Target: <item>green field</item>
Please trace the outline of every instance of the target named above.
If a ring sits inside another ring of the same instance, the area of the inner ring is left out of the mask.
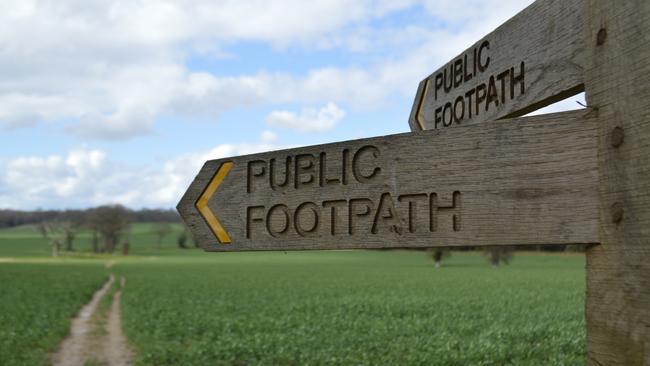
[[[92,261],[80,262],[64,262],[18,263],[0,263],[0,365],[37,365],[46,363],[49,351],[56,347],[69,330],[69,319],[74,316],[82,305],[89,301],[92,295],[105,280],[107,272],[101,262]]]
[[[101,262],[111,259],[116,261],[113,272],[127,278],[122,300],[123,327],[137,354],[137,363],[144,365],[342,364],[469,365],[580,365],[584,363],[584,257],[580,255],[517,254],[511,266],[492,268],[481,255],[454,253],[443,268],[435,269],[430,259],[419,251],[364,251],[237,253],[204,253],[199,250],[175,249],[173,236],[166,239],[160,251],[155,249],[148,225],[134,225],[131,257],[100,255]],[[56,260],[33,258],[48,255],[49,247],[28,228],[0,231],[0,257],[12,257],[22,263],[23,272],[15,273],[16,263],[0,263],[3,294],[7,283],[17,284],[35,294],[48,283],[32,280],[51,267],[66,273],[73,265],[97,269],[96,289],[106,272],[96,258],[78,253]],[[24,329],[30,326],[25,317],[10,317],[9,328]],[[16,299],[1,297],[0,306],[6,312],[16,311]],[[23,296],[20,302],[43,302],[42,297]],[[11,335],[10,330],[0,334],[3,345]],[[83,236],[77,248],[87,250],[88,245]],[[13,349],[2,348],[0,354],[2,360]],[[55,321],[64,321],[67,314],[60,314]],[[93,289],[88,288],[84,294],[86,301]],[[61,297],[70,293],[60,289]]]

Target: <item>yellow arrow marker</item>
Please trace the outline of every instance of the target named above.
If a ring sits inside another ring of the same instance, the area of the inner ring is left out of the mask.
[[[196,202],[195,206],[202,216],[221,244],[227,244],[231,243],[231,239],[217,218],[208,206],[208,202],[231,169],[233,165],[233,162],[225,162],[220,167],[204,191]]]

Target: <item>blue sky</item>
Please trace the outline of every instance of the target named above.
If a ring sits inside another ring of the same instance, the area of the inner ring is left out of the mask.
[[[133,207],[173,207],[205,160],[251,152],[404,132],[408,131],[407,119],[418,82],[465,48],[528,5],[530,1],[501,1],[497,3],[471,0],[315,1],[101,1],[63,0],[55,2],[20,0],[0,3],[0,125],[0,209],[73,208],[118,203]]]

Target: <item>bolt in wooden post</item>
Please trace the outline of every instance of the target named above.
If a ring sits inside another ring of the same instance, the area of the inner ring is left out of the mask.
[[[624,140],[624,133],[622,128],[618,126],[612,130],[611,137],[611,145],[616,148],[620,147],[623,144]]]

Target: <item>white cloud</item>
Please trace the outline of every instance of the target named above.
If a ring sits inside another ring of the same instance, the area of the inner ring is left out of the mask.
[[[86,109],[73,100],[63,95],[39,95],[22,93],[10,91],[0,95],[0,126],[7,128],[16,128],[33,126],[39,121],[47,119],[54,119],[66,117],[77,117]]]
[[[75,200],[77,196],[87,194],[92,188],[87,182],[103,179],[103,168],[105,164],[105,153],[98,150],[79,149],[71,151],[65,156],[54,155],[45,157],[22,157],[11,160],[4,164],[3,171],[1,179],[4,193],[9,197],[2,197],[3,201],[17,208],[32,207],[39,202],[48,203],[53,196],[62,201],[70,199]]]
[[[424,0],[422,3],[429,14],[446,22],[455,23],[471,21],[475,23],[477,19],[481,19],[487,20],[488,26],[495,27],[508,19],[534,1],[532,0],[501,0],[497,2],[487,2],[483,0],[465,0],[461,1],[455,0]]]
[[[580,94],[570,97],[545,107],[537,110],[528,115],[538,115],[559,112],[564,111],[584,109],[586,105],[585,94],[581,92]]]
[[[148,207],[174,207],[206,160],[235,156],[285,148],[276,141],[261,141],[256,143],[232,144],[223,144],[206,151],[185,154],[164,162],[160,165],[145,167],[120,163],[110,160],[104,151],[93,149],[79,149],[70,151],[65,155],[21,157],[0,162],[0,208],[28,209],[45,208],[74,208],[119,203],[133,208]]]
[[[269,106],[268,125],[310,132],[329,130],[346,115],[339,105],[351,109],[384,107],[397,98],[413,97],[417,82],[533,1],[511,0],[488,2],[477,0],[336,0],[216,1],[209,0],[152,2],[147,0],[64,0],[58,1],[12,0],[0,2],[0,128],[29,127],[44,121],[54,122],[76,137],[117,140],[150,134],[159,118],[170,115],[187,119],[197,116],[216,118],[225,111],[253,106]],[[118,202],[131,206],[173,206],[205,160],[280,148],[276,133],[263,130],[257,143],[220,145],[211,150],[183,155],[151,168],[112,161],[109,152],[95,149],[77,149],[61,155],[7,159],[0,156],[0,206],[20,208],[84,206]],[[269,44],[280,52],[288,48],[317,49],[341,49],[370,55],[363,63],[332,67],[310,67],[299,73],[264,71],[264,60],[259,60],[260,69],[238,74],[192,71],[186,61],[196,54],[239,58],[229,53],[229,46],[241,41]],[[428,14],[427,21],[405,25],[372,21],[392,12],[415,7]],[[280,110],[279,104],[319,106],[298,111]],[[576,106],[571,102],[550,107],[554,111]]]
[[[271,76],[257,74],[232,77],[190,72],[184,64],[186,58],[194,52],[206,53],[240,40],[259,40],[281,46],[296,43],[308,44],[310,40],[341,28],[347,24],[379,16],[396,7],[383,2],[363,1],[352,3],[343,0],[301,1],[296,0],[262,1],[168,1],[163,3],[147,1],[48,1],[23,0],[0,2],[0,23],[4,25],[0,38],[0,127],[11,128],[30,126],[41,121],[68,121],[67,130],[77,135],[94,138],[120,139],[149,133],[156,118],[167,113],[192,114],[213,114],[245,104],[290,99],[286,92],[277,98],[273,97],[273,88],[287,75]]]
[[[283,127],[297,130],[303,132],[323,132],[332,129],[336,123],[344,117],[345,112],[335,104],[330,102],[325,106],[318,110],[311,108],[303,108],[299,115],[289,111],[274,111],[269,114],[266,119],[268,125],[278,127]]]
[[[260,140],[265,143],[269,143],[269,144],[277,142],[278,138],[277,134],[271,131],[265,130],[267,131],[263,131],[260,137]]]
[[[512,0],[486,5],[477,0],[455,1],[414,1],[363,0],[352,2],[342,0],[212,1],[208,0],[153,2],[144,0],[54,1],[21,0],[0,2],[0,81],[0,127],[13,128],[30,126],[42,121],[61,121],[72,134],[91,138],[122,139],[150,133],[157,118],[170,114],[188,118],[197,115],[216,117],[227,110],[244,106],[268,104],[344,102],[355,108],[370,108],[383,105],[395,94],[410,96],[421,78],[526,4]],[[256,72],[240,75],[225,75],[190,71],[184,62],[193,54],[223,54],[222,49],[243,39],[265,42],[277,47],[342,47],[368,53],[380,49],[387,56],[363,67],[315,68],[301,74]],[[442,22],[462,21],[472,25],[464,30],[416,26],[388,28],[373,26],[372,20],[412,6],[421,6]]]

